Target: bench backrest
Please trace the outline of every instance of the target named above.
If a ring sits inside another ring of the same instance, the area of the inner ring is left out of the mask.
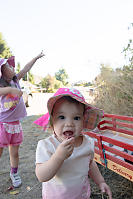
[[[95,139],[95,155],[94,157],[95,161],[103,165],[122,176],[132,181],[133,181],[133,164],[124,161],[124,159],[126,159],[132,162],[133,162],[133,156],[124,152],[124,148],[128,150],[133,151],[133,143],[132,145],[133,137],[133,117],[124,116],[109,114],[105,114],[103,120],[99,123],[98,127],[100,131],[99,133],[91,132],[86,132],[84,133]],[[131,139],[131,143],[128,143],[115,138],[115,136],[109,137],[105,136],[103,132],[107,130],[110,130],[116,133],[116,134],[119,133],[119,135],[126,138]]]
[[[125,116],[110,114],[105,113],[104,116],[103,120],[100,122],[98,126],[99,130],[106,130],[106,129],[114,131],[119,132],[126,134],[131,135],[133,136],[133,117]]]

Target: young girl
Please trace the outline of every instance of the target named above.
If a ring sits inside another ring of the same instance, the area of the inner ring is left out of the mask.
[[[36,153],[36,175],[39,181],[43,183],[42,194],[44,199],[90,199],[90,185],[88,175],[92,178],[102,191],[107,193],[110,199],[112,199],[111,192],[109,186],[105,182],[97,166],[97,165],[93,159],[94,155],[94,143],[92,139],[88,136],[83,134],[83,129],[92,129],[96,128],[97,124],[102,116],[102,111],[92,106],[87,103],[82,95],[78,90],[74,89],[64,88],[60,88],[48,101],[47,105],[48,109],[48,113],[43,116],[34,122],[35,123],[54,133],[51,136],[38,142]]]
[[[40,58],[44,56],[44,55],[45,54],[41,53],[39,55],[34,58],[16,75],[14,70],[15,66],[15,62],[14,57],[10,57],[9,59],[4,59],[0,58],[0,157],[1,157],[4,146],[5,147],[9,146],[9,151],[11,168],[10,175],[11,180],[14,187],[19,187],[21,184],[21,179],[18,173],[19,153],[18,155],[19,146],[22,142],[23,138],[23,134],[22,129],[20,122],[21,119],[26,116],[26,109],[23,101],[22,94],[23,94],[20,88],[19,81],[32,67],[36,61]]]

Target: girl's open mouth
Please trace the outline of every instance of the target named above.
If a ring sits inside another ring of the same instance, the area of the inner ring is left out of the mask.
[[[68,138],[74,137],[74,135],[73,131],[66,131],[62,133],[64,134],[62,135],[66,135],[64,136]]]

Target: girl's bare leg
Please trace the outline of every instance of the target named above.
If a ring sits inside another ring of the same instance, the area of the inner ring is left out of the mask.
[[[18,146],[14,146],[10,145],[9,148],[10,162],[11,167],[13,168],[17,168],[18,167],[19,159],[19,152],[18,154],[19,150],[19,144]]]
[[[1,157],[3,152],[3,148],[0,148],[0,157]]]

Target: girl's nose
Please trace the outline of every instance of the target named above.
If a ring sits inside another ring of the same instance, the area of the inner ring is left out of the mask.
[[[73,126],[73,121],[71,119],[67,119],[65,125],[68,126]]]

